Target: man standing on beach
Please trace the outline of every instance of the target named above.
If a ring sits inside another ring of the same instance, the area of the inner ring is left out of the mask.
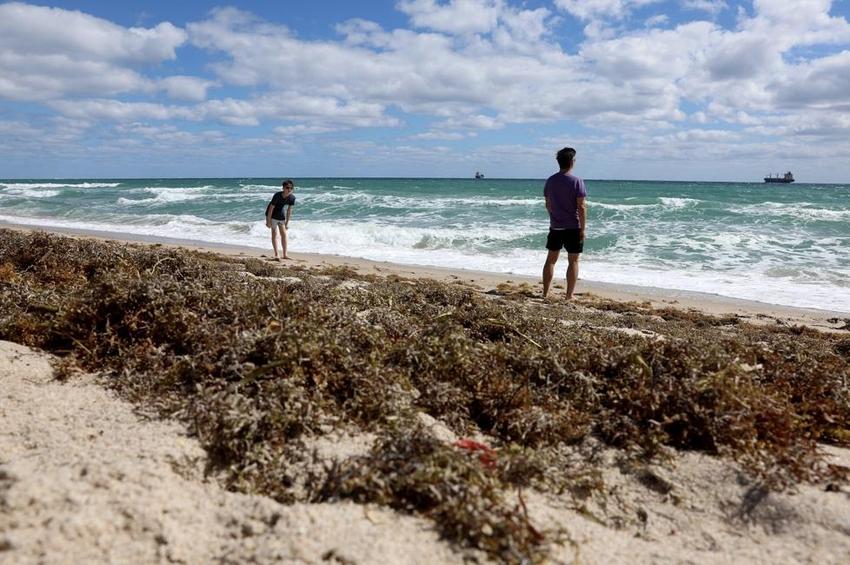
[[[556,158],[561,170],[547,179],[544,189],[545,204],[550,217],[550,227],[546,245],[548,253],[543,270],[543,298],[547,299],[554,274],[554,269],[562,248],[567,249],[568,257],[566,300],[571,300],[578,279],[579,257],[582,252],[585,237],[586,217],[585,199],[587,194],[583,179],[571,174],[575,159],[576,152],[573,148],[565,147],[558,152]]]
[[[287,231],[292,209],[295,203],[295,197],[293,193],[294,188],[294,184],[292,180],[287,179],[282,182],[282,190],[274,194],[270,203],[268,204],[266,212],[266,226],[271,229],[271,237],[275,260],[291,259],[287,254]],[[275,227],[279,230],[281,241],[282,253],[279,257]]]

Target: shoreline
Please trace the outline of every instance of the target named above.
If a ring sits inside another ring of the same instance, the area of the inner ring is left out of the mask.
[[[850,320],[850,313],[826,309],[815,309],[773,304],[693,291],[600,282],[580,279],[576,294],[578,301],[597,298],[623,302],[647,303],[654,308],[673,308],[681,310],[695,310],[715,316],[734,315],[753,323],[773,323],[806,326],[821,330],[832,331],[842,329]],[[422,265],[394,263],[347,256],[294,252],[292,264],[311,268],[332,266],[352,268],[360,274],[393,275],[405,278],[422,278],[470,286],[482,292],[492,291],[502,285],[531,285],[536,292],[542,284],[540,277]],[[48,227],[0,222],[0,227],[25,232],[41,232],[131,244],[158,245],[220,254],[235,257],[269,258],[272,251],[249,246],[241,246],[219,243],[63,227]],[[552,292],[559,296],[564,284],[562,276],[556,275]]]

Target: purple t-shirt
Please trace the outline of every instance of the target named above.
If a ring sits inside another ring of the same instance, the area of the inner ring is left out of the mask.
[[[577,204],[577,198],[584,198],[588,195],[583,180],[571,174],[565,174],[558,172],[547,179],[544,189],[544,196],[549,197],[550,209],[550,229],[576,229],[580,228]]]

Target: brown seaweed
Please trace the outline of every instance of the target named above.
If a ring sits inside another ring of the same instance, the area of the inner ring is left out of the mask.
[[[231,258],[164,247],[122,244],[0,229],[0,337],[61,355],[59,377],[72,379],[75,368],[105,373],[120,394],[164,415],[182,418],[209,452],[211,462],[232,488],[270,495],[281,501],[350,499],[372,502],[433,518],[446,538],[504,560],[539,560],[554,537],[536,529],[509,495],[524,487],[583,495],[600,485],[591,465],[553,474],[551,459],[562,447],[595,437],[609,445],[650,458],[668,448],[698,450],[735,459],[766,489],[781,489],[803,481],[846,481],[846,471],[824,463],[816,442],[850,445],[850,364],[847,333],[824,334],[804,327],[752,325],[739,319],[588,298],[577,307],[539,302],[529,287],[499,288],[510,300],[483,295],[465,286],[390,277],[364,276],[345,266],[311,270],[247,258]],[[381,438],[369,455],[344,462],[318,476],[303,476],[304,441],[339,426],[377,432]],[[498,470],[489,470],[461,451],[428,438],[415,424],[417,411],[439,419],[459,434],[487,434],[500,454]]]

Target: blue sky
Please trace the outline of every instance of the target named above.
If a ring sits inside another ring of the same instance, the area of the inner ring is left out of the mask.
[[[106,2],[0,3],[0,178],[44,177],[261,176],[471,176],[477,169],[492,177],[544,178],[554,168],[554,151],[567,144],[578,149],[577,172],[587,178],[758,181],[764,174],[792,169],[800,181],[850,183],[850,2],[826,0],[565,0],[514,2],[506,0],[411,0],[363,2],[315,0],[311,2]]]

